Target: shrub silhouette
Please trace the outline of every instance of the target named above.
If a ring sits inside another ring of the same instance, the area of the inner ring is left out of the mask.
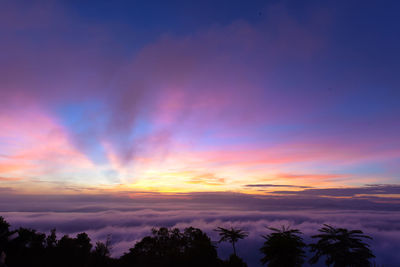
[[[310,245],[312,252],[316,253],[310,260],[310,264],[316,264],[321,256],[326,256],[325,264],[329,266],[332,265],[335,267],[362,267],[371,266],[370,259],[375,257],[369,248],[369,245],[361,239],[373,239],[366,235],[365,236],[361,230],[349,230],[342,228],[335,228],[324,223],[324,227],[318,230],[320,234],[311,237],[314,238],[319,239],[318,242]]]
[[[262,236],[265,240],[264,244],[260,250],[265,256],[260,261],[270,267],[297,267],[303,265],[305,256],[304,249],[306,245],[303,240],[300,236],[302,234],[299,230],[295,229],[289,229],[289,227],[282,226],[282,228],[278,229],[270,227],[266,228],[272,231],[274,231],[266,236]]]

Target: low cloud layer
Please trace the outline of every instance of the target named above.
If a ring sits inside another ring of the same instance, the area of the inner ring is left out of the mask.
[[[222,193],[166,195],[158,194],[148,194],[137,192],[129,196],[95,195],[67,196],[26,196],[7,194],[0,195],[0,215],[4,217],[15,227],[30,227],[46,232],[55,227],[60,234],[74,234],[84,231],[88,233],[93,241],[104,240],[111,233],[113,244],[113,256],[119,256],[125,252],[144,236],[149,234],[152,227],[162,226],[184,228],[188,226],[199,227],[208,233],[214,242],[219,239],[213,230],[218,226],[227,227],[232,226],[241,227],[250,232],[249,237],[238,244],[239,254],[252,266],[259,266],[260,255],[259,250],[263,242],[261,235],[267,233],[266,226],[289,225],[302,231],[308,244],[313,241],[309,238],[325,223],[335,226],[362,230],[373,237],[371,243],[372,249],[377,257],[375,262],[393,267],[400,259],[396,251],[400,250],[400,218],[397,200],[391,197],[392,203],[384,198],[375,197],[359,199],[341,199],[322,197],[284,197]],[[231,250],[229,244],[219,244],[219,255],[223,258],[228,257]]]

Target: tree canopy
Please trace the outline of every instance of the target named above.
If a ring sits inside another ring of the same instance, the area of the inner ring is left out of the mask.
[[[215,229],[219,234],[219,242],[231,242],[234,251],[227,260],[222,260],[217,256],[216,242],[212,242],[209,236],[200,229],[191,227],[186,228],[182,231],[177,228],[153,228],[150,235],[144,237],[130,248],[128,252],[118,258],[111,257],[112,239],[109,235],[105,242],[97,241],[94,246],[86,233],[79,233],[74,237],[64,235],[58,239],[56,229],[50,230],[49,234],[41,233],[33,229],[21,227],[13,230],[8,222],[0,216],[0,267],[95,267],[182,267],[186,266],[197,267],[247,267],[246,263],[236,255],[235,243],[249,235],[242,229],[231,227],[230,229],[219,227]],[[320,233],[311,237],[318,240],[309,246],[314,254],[309,261],[312,265],[317,263],[322,256],[325,260],[326,265],[337,267],[359,267],[371,266],[370,261],[374,256],[365,240],[372,239],[359,230],[349,230],[325,225],[317,231]],[[302,233],[297,229],[291,229],[284,226],[280,229],[274,228],[267,228],[272,232],[262,236],[265,240],[260,250],[263,255],[261,262],[271,267],[293,267],[302,266],[305,260],[304,250],[307,246],[301,237]]]
[[[231,243],[233,248],[233,254],[237,256],[235,243],[239,241],[238,240],[246,238],[248,235],[249,234],[242,229],[236,228],[231,227],[230,229],[219,227],[218,228],[214,230],[217,231],[219,234],[220,238],[219,242],[223,242],[226,241]]]
[[[282,228],[280,229],[270,227],[266,227],[273,232],[263,237],[265,240],[264,244],[260,250],[264,256],[260,261],[270,267],[297,267],[301,266],[304,262],[305,254],[304,249],[306,245],[300,235],[303,234],[297,229],[291,229],[288,227],[282,226]]]
[[[317,243],[310,244],[311,251],[315,253],[313,257],[309,260],[311,264],[317,263],[321,256],[325,256],[326,258],[325,262],[328,266],[332,265],[335,267],[362,267],[371,266],[370,259],[375,257],[371,250],[369,249],[369,245],[363,240],[368,239],[372,239],[370,236],[364,235],[361,230],[350,230],[343,228],[336,228],[326,224],[323,225],[325,226],[318,230],[321,233],[311,237],[318,240]]]
[[[126,254],[121,258],[125,266],[157,266],[161,267],[198,266],[219,266],[219,261],[217,254],[216,248],[212,243],[209,237],[199,229],[191,227],[184,229],[183,234],[178,228],[170,229],[162,227],[158,229],[154,228],[151,236],[146,236],[140,241]]]

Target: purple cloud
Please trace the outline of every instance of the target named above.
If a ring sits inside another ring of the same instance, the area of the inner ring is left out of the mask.
[[[87,232],[94,241],[105,240],[108,234],[112,234],[113,248],[113,255],[118,256],[124,253],[139,240],[150,233],[150,228],[162,226],[184,228],[190,226],[198,227],[207,232],[214,241],[218,240],[217,234],[212,230],[219,226],[225,227],[232,226],[241,227],[250,232],[249,237],[238,243],[239,254],[252,266],[259,266],[260,255],[259,250],[263,241],[261,235],[266,233],[266,226],[278,227],[283,224],[299,229],[303,232],[308,243],[313,241],[309,238],[325,223],[338,227],[345,227],[351,229],[360,229],[372,237],[371,246],[377,257],[375,262],[390,266],[399,261],[396,251],[400,248],[396,244],[400,244],[400,216],[398,212],[398,203],[384,202],[385,198],[359,199],[343,199],[338,201],[334,198],[312,196],[308,198],[277,196],[262,196],[226,193],[209,193],[207,194],[185,194],[174,196],[155,195],[129,198],[124,196],[98,195],[46,196],[28,196],[7,194],[0,196],[0,213],[15,227],[31,227],[47,233],[53,227],[58,229],[59,234],[75,234],[83,231]],[[219,255],[224,259],[232,252],[228,244],[219,244]],[[27,207],[26,202],[32,203]]]

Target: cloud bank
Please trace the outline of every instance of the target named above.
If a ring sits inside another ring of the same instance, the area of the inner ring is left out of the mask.
[[[259,250],[263,242],[262,235],[267,233],[266,225],[277,227],[284,224],[299,229],[303,232],[308,243],[313,241],[309,238],[325,223],[338,227],[345,227],[351,229],[360,229],[374,238],[370,243],[375,254],[377,263],[392,266],[400,261],[397,252],[400,244],[399,207],[400,198],[388,198],[375,196],[375,192],[379,186],[381,192],[395,193],[393,187],[380,185],[371,190],[369,197],[364,187],[357,190],[364,196],[352,198],[337,198],[343,195],[347,196],[348,192],[343,193],[340,189],[332,189],[329,198],[324,192],[320,196],[300,193],[296,196],[280,196],[248,195],[233,193],[207,193],[172,195],[142,193],[138,192],[122,196],[105,195],[35,196],[4,194],[0,197],[0,214],[15,227],[30,227],[46,232],[55,227],[60,234],[74,234],[84,231],[88,233],[93,241],[104,240],[111,233],[113,244],[113,255],[118,256],[124,253],[139,240],[150,233],[150,228],[164,226],[181,228],[192,226],[200,228],[207,232],[215,242],[219,238],[213,230],[218,226],[227,227],[232,226],[241,227],[250,232],[250,237],[238,243],[239,254],[252,266],[260,266],[259,261],[261,257]],[[229,245],[220,243],[218,251],[221,258],[227,258],[231,252]],[[352,193],[358,195],[356,187]],[[314,189],[303,189],[303,193]]]

